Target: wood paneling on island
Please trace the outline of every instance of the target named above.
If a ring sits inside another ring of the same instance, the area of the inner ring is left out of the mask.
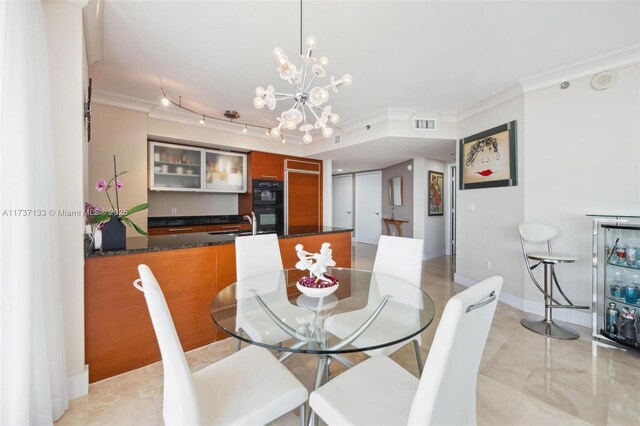
[[[163,291],[183,348],[187,351],[227,337],[225,333],[216,327],[210,315],[210,304],[217,293],[236,280],[234,243],[212,246],[88,258],[85,263],[85,352],[86,362],[89,366],[89,379],[92,383],[160,360],[160,353],[143,294],[132,286],[133,281],[139,278],[137,268],[138,264],[146,264],[151,268]],[[318,251],[322,242],[331,242],[336,266],[351,267],[351,232],[342,232],[301,237],[281,238],[279,242],[285,268],[293,268],[298,260],[294,248],[297,243],[301,243],[311,251]]]

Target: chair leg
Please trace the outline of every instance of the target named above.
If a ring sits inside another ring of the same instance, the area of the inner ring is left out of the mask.
[[[306,402],[300,406],[300,424],[301,426],[305,426],[307,421],[306,416]]]
[[[419,342],[415,339],[414,338],[413,342],[415,354],[419,372],[419,376],[421,376],[423,371],[423,364],[421,358],[421,351]]]
[[[237,339],[236,346],[236,351],[240,351],[242,342],[240,339]],[[241,329],[237,331],[239,331],[239,332],[240,337],[243,333],[242,329]]]

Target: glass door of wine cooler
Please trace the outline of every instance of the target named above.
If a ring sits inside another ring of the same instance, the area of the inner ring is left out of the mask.
[[[640,247],[640,225],[621,224],[602,224],[602,229],[604,242],[600,259],[603,272],[596,290],[599,294],[594,298],[597,310],[596,329],[593,333],[622,345],[640,350],[640,258],[638,254]]]

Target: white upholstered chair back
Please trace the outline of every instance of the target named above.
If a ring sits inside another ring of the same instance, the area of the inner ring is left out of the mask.
[[[278,242],[278,238],[276,234],[264,234],[262,235],[257,235],[238,237],[235,240],[237,280],[242,280],[259,274],[276,271],[283,270],[283,265]]]
[[[191,374],[170,313],[162,291],[154,275],[147,265],[141,264],[138,268],[140,279],[133,283],[144,294],[160,349],[164,373],[163,417],[166,425],[197,425],[201,423],[199,405]]]
[[[422,266],[423,244],[423,239],[417,239],[382,235],[380,237],[373,268],[373,272],[376,272],[395,277],[411,283],[417,287],[421,286]]]
[[[501,277],[495,276],[487,279],[473,286],[450,299],[446,306],[436,332],[412,406],[409,419],[409,425],[476,425],[476,388],[479,366],[496,307],[503,281]]]

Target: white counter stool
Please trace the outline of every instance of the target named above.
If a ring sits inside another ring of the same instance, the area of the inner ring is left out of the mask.
[[[555,265],[561,263],[573,263],[579,259],[574,256],[552,252],[551,241],[559,235],[559,230],[548,225],[533,223],[523,223],[519,225],[519,230],[523,256],[527,270],[533,282],[542,293],[544,297],[545,309],[544,319],[533,317],[522,319],[521,324],[525,327],[537,333],[550,337],[562,339],[575,339],[579,338],[579,333],[571,328],[553,321],[552,316],[552,309],[589,309],[589,306],[582,306],[574,305],[559,286],[555,272]],[[538,282],[532,271],[541,264],[544,265],[544,283],[542,287]],[[527,252],[527,244],[542,244],[546,243],[547,251],[541,252]],[[559,302],[553,295],[554,283],[558,291],[566,303]],[[538,262],[533,265],[529,264],[531,260]]]

